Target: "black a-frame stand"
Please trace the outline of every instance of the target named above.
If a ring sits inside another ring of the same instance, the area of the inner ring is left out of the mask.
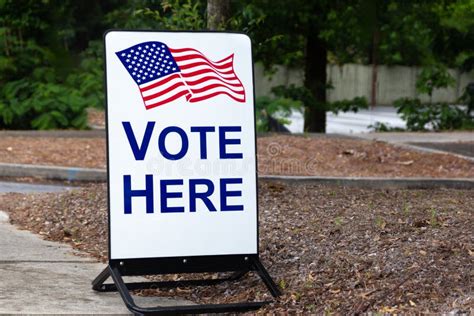
[[[109,264],[96,278],[92,283],[93,289],[100,292],[118,291],[128,309],[136,315],[148,315],[152,314],[161,315],[192,314],[231,312],[243,312],[257,309],[272,301],[234,303],[230,304],[186,305],[176,306],[138,307],[128,291],[140,289],[146,289],[169,288],[183,286],[191,286],[214,285],[222,282],[238,280],[249,272],[254,271],[259,275],[273,297],[279,296],[281,292],[260,261],[258,255],[233,255],[178,258],[144,259],[109,260]],[[131,276],[164,274],[187,273],[205,273],[207,272],[227,272],[231,274],[225,278],[213,279],[150,282],[125,283],[122,276]],[[103,283],[111,276],[114,283],[107,284]]]

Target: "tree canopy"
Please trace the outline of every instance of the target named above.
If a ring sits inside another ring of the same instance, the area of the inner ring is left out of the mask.
[[[102,33],[111,28],[172,30],[205,29],[207,19],[211,28],[236,30],[247,33],[253,40],[255,60],[262,62],[270,73],[273,66],[280,64],[305,69],[304,87],[289,87],[275,91],[278,96],[298,100],[305,108],[305,126],[307,131],[325,131],[325,112],[352,109],[347,103],[329,104],[326,99],[326,92],[329,87],[326,76],[327,63],[350,63],[401,65],[417,65],[439,69],[453,66],[469,72],[474,66],[474,53],[471,46],[474,41],[474,0],[415,0],[411,1],[343,0],[225,0],[226,8],[219,8],[219,1],[189,0],[111,0],[103,1],[41,0],[0,0],[0,128],[85,128],[84,109],[91,106],[101,107],[103,103],[102,70]]]

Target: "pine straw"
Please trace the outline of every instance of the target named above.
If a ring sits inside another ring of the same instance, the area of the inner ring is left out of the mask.
[[[474,162],[451,155],[420,152],[405,149],[382,142],[343,138],[323,137],[316,138],[281,135],[258,138],[258,165],[259,173],[265,175],[305,175],[328,176],[377,177],[414,177],[437,178],[474,178]],[[96,168],[106,168],[105,139],[96,138],[13,137],[0,137],[0,162]],[[157,151],[156,147],[150,145],[149,151]],[[131,154],[128,149],[124,147],[124,154]]]
[[[340,314],[368,312],[415,313],[474,312],[473,274],[474,238],[473,234],[474,192],[467,190],[375,190],[319,186],[307,184],[289,184],[262,181],[260,185],[259,197],[260,209],[260,257],[284,293],[277,301],[259,312],[335,313]],[[95,184],[85,188],[59,194],[26,195],[10,194],[0,197],[1,208],[8,212],[14,224],[41,234],[48,239],[67,242],[101,260],[106,260],[107,238],[106,193],[104,184]],[[256,276],[252,274],[237,282],[203,288],[181,288],[159,292],[155,290],[141,293],[147,295],[179,296],[198,302],[214,303],[269,298],[268,293]]]

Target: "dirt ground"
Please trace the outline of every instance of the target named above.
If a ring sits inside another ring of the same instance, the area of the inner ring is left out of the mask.
[[[404,149],[379,141],[371,141],[347,138],[321,137],[316,138],[310,137],[278,135],[259,137],[257,141],[259,173],[263,175],[305,175],[371,177],[416,177],[439,178],[474,178],[474,162],[451,155],[420,152]],[[36,137],[3,136],[0,140],[0,162],[7,163],[21,163],[96,168],[106,168],[105,139],[99,138]]]
[[[474,190],[376,190],[320,186],[308,184],[290,184],[262,181],[259,186],[260,254],[263,262],[284,293],[277,301],[259,312],[310,313],[330,313],[343,314],[368,312],[385,313],[443,313],[447,312],[474,313],[473,261],[474,257]],[[0,196],[1,209],[8,212],[14,224],[41,234],[44,238],[66,242],[102,260],[107,257],[107,229],[106,190],[104,184],[93,184],[85,188],[59,194],[24,195],[14,194]],[[268,293],[255,275],[249,275],[239,282],[203,288],[180,288],[162,292],[142,293],[183,297],[198,302],[223,302],[262,299],[269,299]]]

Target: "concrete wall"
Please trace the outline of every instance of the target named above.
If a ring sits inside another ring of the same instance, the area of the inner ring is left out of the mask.
[[[394,100],[403,97],[420,97],[422,101],[429,101],[428,95],[417,95],[416,88],[416,83],[417,75],[422,70],[418,67],[392,66],[386,66],[380,65],[377,69],[376,97],[378,105],[391,105]],[[329,65],[327,69],[328,79],[332,84],[334,89],[328,90],[328,100],[333,101],[345,99],[351,99],[357,96],[365,96],[370,103],[371,97],[371,89],[372,65],[347,64],[342,66],[333,65]],[[287,85],[292,84],[301,85],[304,79],[304,75],[303,71],[279,66],[276,73],[270,77],[264,75],[263,68],[260,64],[256,64],[255,69],[256,85],[256,97],[270,94],[271,88],[278,85]],[[474,71],[470,73],[462,73],[458,70],[453,69],[449,69],[450,74],[456,79],[456,84],[453,88],[445,89],[435,90],[433,94],[433,102],[455,102],[462,94],[466,85],[470,82],[474,82]]]

